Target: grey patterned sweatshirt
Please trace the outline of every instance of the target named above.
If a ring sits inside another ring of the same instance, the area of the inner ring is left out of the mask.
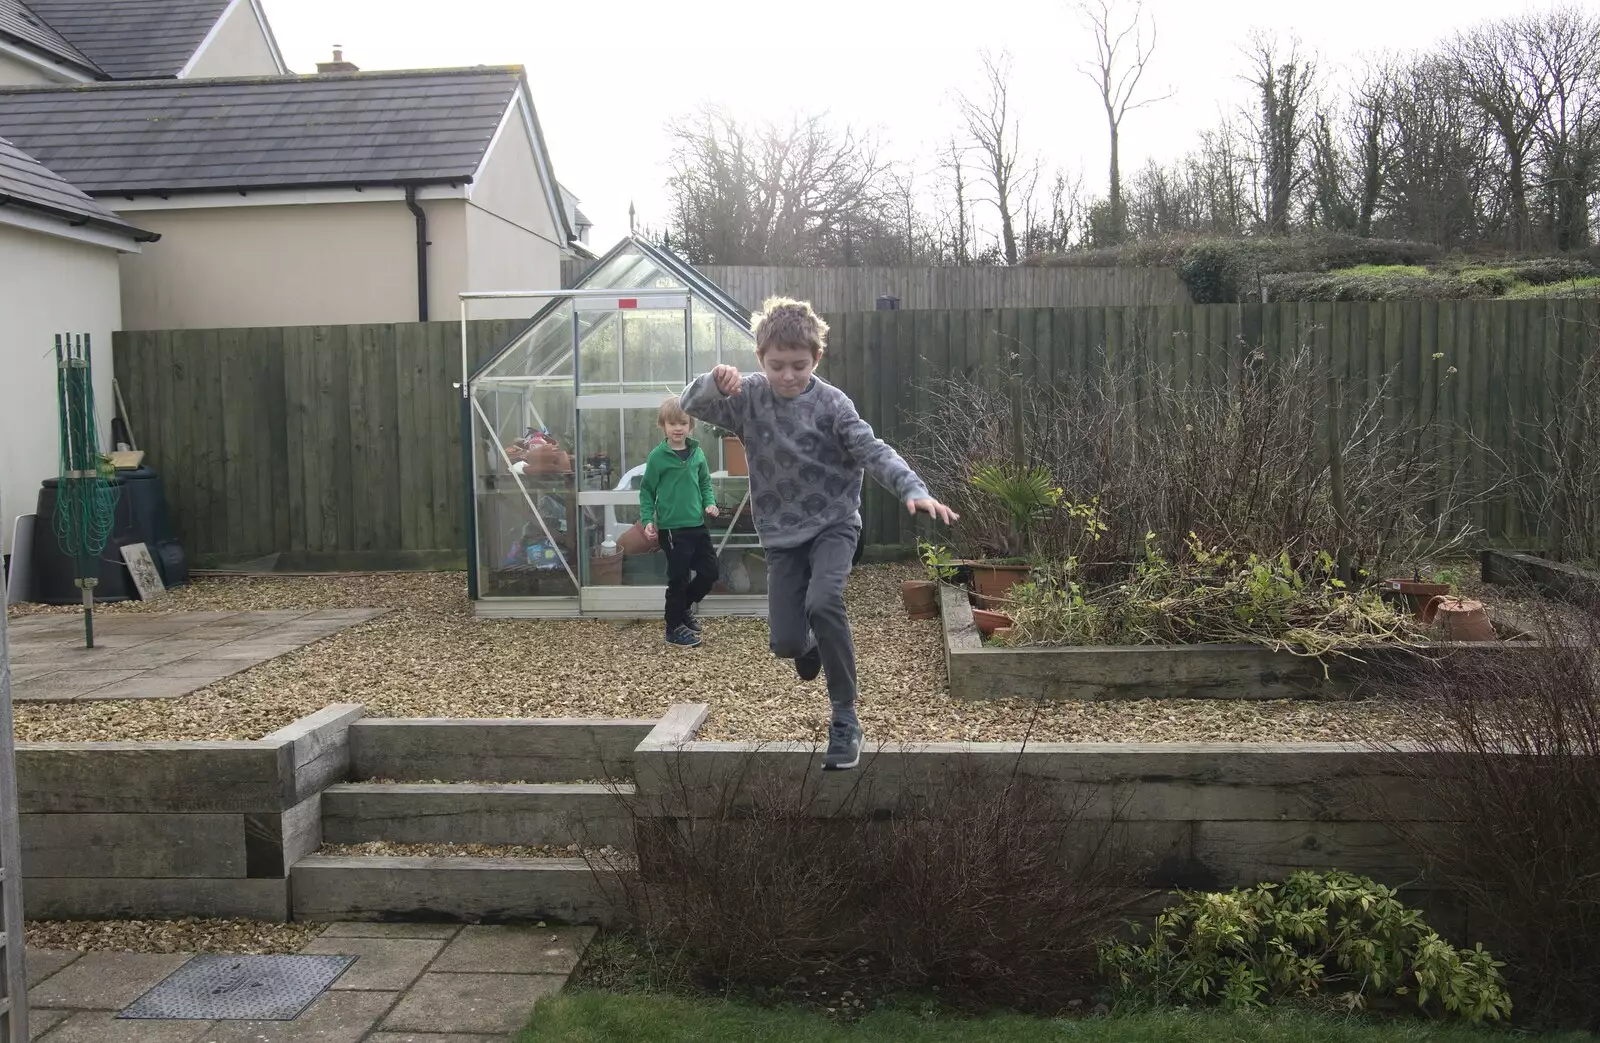
[[[868,473],[901,501],[929,495],[923,481],[890,446],[878,439],[844,392],[815,376],[808,389],[790,400],[777,395],[762,373],[742,376],[740,394],[725,396],[708,373],[693,381],[681,394],[681,407],[692,417],[729,430],[742,439],[748,460],[756,529],[764,547],[784,548],[802,545],[827,528],[850,520],[858,524],[864,473]]]

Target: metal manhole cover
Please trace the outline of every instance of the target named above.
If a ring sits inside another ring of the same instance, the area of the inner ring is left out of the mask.
[[[247,956],[197,955],[117,1015],[125,1019],[218,1020],[293,1020],[356,959],[346,955],[297,955]]]

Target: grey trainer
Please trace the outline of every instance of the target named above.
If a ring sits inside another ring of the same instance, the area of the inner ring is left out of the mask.
[[[828,746],[823,759],[823,771],[849,770],[858,766],[864,737],[862,728],[857,723],[836,720],[830,725]]]

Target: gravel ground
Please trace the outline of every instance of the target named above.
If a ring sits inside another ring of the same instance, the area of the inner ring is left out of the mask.
[[[295,953],[324,930],[326,924],[281,924],[239,920],[186,919],[174,921],[146,920],[124,921],[32,921],[25,924],[27,947],[57,950],[146,952],[150,953],[217,953],[258,955]]]
[[[335,702],[362,702],[373,716],[516,717],[655,717],[675,702],[710,702],[712,709],[702,739],[815,740],[824,733],[827,705],[824,682],[798,683],[790,665],[769,656],[763,620],[707,620],[704,647],[691,650],[666,647],[656,622],[481,620],[472,618],[461,573],[409,573],[307,578],[278,577],[201,579],[157,602],[107,606],[106,613],[225,609],[388,607],[396,611],[178,700],[17,705],[17,737],[25,741],[256,739]],[[946,691],[938,621],[908,621],[898,600],[900,580],[919,574],[911,565],[863,567],[852,580],[849,599],[860,664],[861,714],[870,742],[899,740],[1174,741],[1331,741],[1355,739],[1394,720],[1396,709],[1380,703],[1254,702],[1151,700],[1036,705],[1028,701],[956,702]],[[71,611],[27,606],[21,611]]]

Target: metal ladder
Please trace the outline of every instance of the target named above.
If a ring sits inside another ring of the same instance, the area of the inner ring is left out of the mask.
[[[0,1043],[28,1043],[29,1037],[20,859],[20,841],[15,766],[11,679],[4,593],[0,585]]]

